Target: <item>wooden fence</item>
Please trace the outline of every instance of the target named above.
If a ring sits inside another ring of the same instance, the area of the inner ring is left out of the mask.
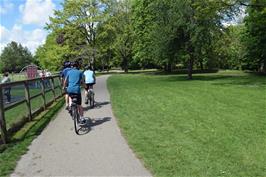
[[[55,76],[46,77],[44,81],[40,78],[33,79],[0,84],[0,119],[1,137],[2,143],[6,144],[8,141],[8,137],[10,133],[19,127],[20,127],[28,121],[31,121],[33,117],[34,116],[44,110],[50,105],[64,94],[61,88],[61,83],[59,74]],[[18,106],[23,104],[26,103],[27,111],[26,109],[27,113],[26,119],[23,120],[25,121],[20,121],[19,125],[7,129],[7,126],[5,116],[5,112]],[[9,104],[5,105],[4,98],[4,90],[7,88],[11,88],[15,86],[22,86],[24,90],[24,98]],[[41,96],[43,104],[39,105],[40,106],[36,110],[32,110],[31,100]],[[31,95],[30,91],[30,87],[39,87],[40,89],[40,93],[35,94]],[[47,93],[51,91],[53,95],[52,100],[48,101],[46,98],[46,93]],[[56,89],[60,90],[58,96],[56,93]],[[46,83],[49,83],[49,87],[47,87]],[[55,83],[56,79],[58,84],[56,85]]]

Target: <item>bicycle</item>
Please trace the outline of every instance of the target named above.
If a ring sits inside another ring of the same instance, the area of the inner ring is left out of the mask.
[[[95,103],[94,97],[95,93],[94,93],[93,89],[88,89],[88,93],[86,99],[86,103],[90,102],[88,103],[90,103],[90,107],[93,108]]]
[[[69,111],[69,112],[71,116],[74,121],[74,126],[76,134],[80,135],[79,134],[79,131],[81,127],[80,125],[81,119],[80,121],[80,116],[78,110],[77,99],[78,101],[77,97],[73,97],[75,96],[71,97],[72,101]]]

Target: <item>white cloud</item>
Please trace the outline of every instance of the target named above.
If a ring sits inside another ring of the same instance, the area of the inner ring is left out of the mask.
[[[23,15],[22,20],[24,24],[36,24],[42,26],[44,26],[46,22],[50,21],[49,20],[49,16],[52,16],[53,14],[53,9],[55,8],[55,4],[51,2],[53,1],[51,0],[26,0],[26,1],[25,5],[20,5],[19,9],[22,14]]]
[[[0,53],[6,45],[12,41],[14,41],[20,43],[24,46],[25,46],[33,53],[35,52],[37,47],[45,42],[46,36],[47,36],[47,32],[42,29],[38,29],[38,28],[31,31],[26,31],[22,29],[22,26],[16,25],[15,24],[11,30],[9,30],[4,27],[0,25],[0,32],[1,36],[0,41]]]
[[[13,10],[14,6],[14,4],[10,2],[8,1],[10,0],[0,0],[1,1],[0,8],[0,14],[6,14],[12,10]]]
[[[19,12],[23,14],[23,9],[24,11],[25,6],[26,5],[23,4],[19,5]]]
[[[0,25],[0,43],[3,41],[7,40],[9,35],[9,33],[8,29],[7,29],[3,26]]]

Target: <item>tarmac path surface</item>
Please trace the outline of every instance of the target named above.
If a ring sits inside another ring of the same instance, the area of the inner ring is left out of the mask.
[[[145,169],[143,165],[128,146],[126,141],[122,135],[112,112],[109,95],[106,84],[107,78],[110,77],[108,75],[97,77],[97,83],[94,88],[95,94],[96,105],[94,109],[85,108],[84,114],[86,118],[90,117],[92,121],[90,123],[91,127],[90,131],[86,132],[82,135],[76,135],[74,131],[74,126],[73,121],[67,111],[63,109],[59,112],[56,118],[52,120],[42,133],[31,144],[28,151],[19,161],[15,170],[11,176],[15,177],[20,176],[30,177],[33,176],[152,176],[150,172]]]

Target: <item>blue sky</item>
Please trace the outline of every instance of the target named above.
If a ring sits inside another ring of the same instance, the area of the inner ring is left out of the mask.
[[[53,16],[53,10],[62,8],[60,4],[64,0],[0,0],[0,53],[6,45],[12,41],[18,42],[27,47],[33,53],[35,52],[36,48],[40,45],[44,43],[47,35],[47,31],[43,29],[45,25],[45,23],[49,22],[49,16]]]

